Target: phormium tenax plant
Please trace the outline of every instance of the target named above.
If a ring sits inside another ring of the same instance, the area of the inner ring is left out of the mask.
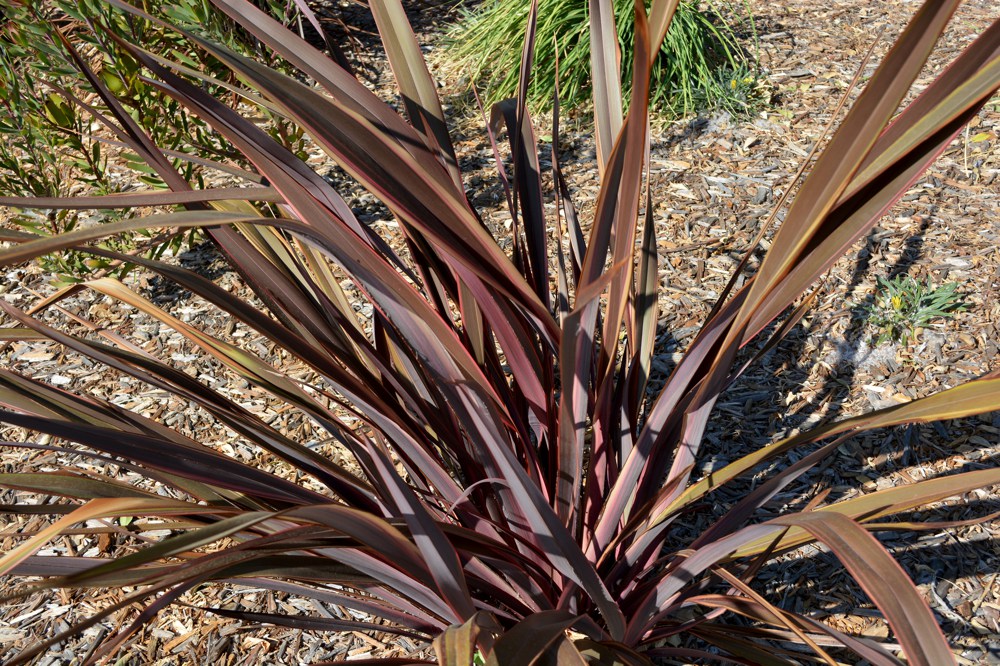
[[[354,216],[339,192],[250,119],[206,92],[199,73],[104,33],[141,65],[142,82],[172,97],[225,138],[252,166],[246,188],[193,189],[80,55],[75,61],[101,99],[87,109],[170,189],[82,199],[4,198],[3,205],[57,209],[179,205],[184,210],[106,224],[49,237],[3,231],[2,265],[12,266],[67,247],[130,262],[188,289],[306,366],[330,388],[316,391],[255,355],[172,316],[117,279],[93,279],[48,298],[47,306],[73,290],[93,289],[175,329],[207,355],[281,403],[315,421],[350,454],[351,465],[339,464],[273,428],[233,400],[122,338],[69,334],[1,300],[11,325],[0,332],[5,341],[45,340],[200,406],[226,428],[296,471],[282,477],[243,462],[143,415],[6,370],[0,370],[0,420],[52,439],[4,445],[74,452],[140,474],[170,491],[166,497],[91,471],[18,473],[0,476],[2,486],[68,498],[59,517],[0,558],[0,573],[43,577],[12,592],[8,598],[51,588],[128,588],[110,608],[68,629],[75,633],[134,603],[144,611],[92,653],[91,662],[109,655],[158,611],[199,585],[247,583],[348,607],[386,622],[376,628],[432,641],[440,664],[468,665],[476,652],[489,664],[803,663],[947,664],[955,659],[931,611],[901,568],[873,535],[892,515],[1000,481],[1000,469],[957,473],[835,502],[816,497],[800,510],[763,515],[760,508],[850,436],[871,428],[968,416],[1000,409],[1000,377],[986,376],[925,398],[782,438],[704,477],[693,472],[717,397],[747,367],[736,356],[747,345],[765,349],[783,336],[809,307],[811,286],[910,186],[1000,86],[1000,20],[978,37],[922,92],[899,109],[959,0],[929,0],[921,6],[861,92],[791,200],[766,254],[741,287],[734,277],[661,390],[647,393],[657,323],[657,266],[650,192],[644,194],[649,74],[677,1],[636,3],[630,98],[624,114],[609,1],[590,1],[595,134],[601,185],[591,220],[580,220],[561,174],[555,113],[550,174],[544,174],[524,100],[530,77],[537,4],[532,7],[522,59],[519,95],[494,111],[507,127],[514,169],[500,172],[512,215],[513,251],[506,254],[469,203],[441,105],[399,0],[369,0],[399,87],[401,115],[338,64],[245,0],[212,0],[216,8],[300,72],[294,78],[180,27],[170,27],[234,73],[243,99],[292,121],[395,216],[408,252],[400,253]],[[891,644],[847,635],[810,617],[779,608],[753,589],[753,579],[765,562],[811,541],[825,544],[878,607],[892,631]],[[197,274],[163,261],[117,255],[94,242],[139,229],[187,230],[201,228],[255,292],[248,303]],[[142,542],[120,558],[42,557],[35,552],[60,533],[118,517],[168,520],[173,535]],[[710,506],[713,493],[794,451],[792,464],[780,465],[694,539],[678,537],[687,512]],[[366,621],[215,610],[221,614],[312,629],[367,629]],[[553,181],[559,219],[547,220],[542,177]],[[24,663],[64,638],[60,633],[24,651],[9,663]],[[371,307],[362,319],[344,294],[345,278]],[[162,21],[121,0],[108,1],[137,21]]]

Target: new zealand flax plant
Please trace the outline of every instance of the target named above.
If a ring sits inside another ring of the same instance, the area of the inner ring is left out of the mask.
[[[159,611],[200,585],[250,585],[343,606],[388,623],[215,609],[217,614],[314,630],[377,629],[432,641],[440,664],[466,666],[477,650],[488,664],[802,663],[947,664],[955,660],[930,608],[872,532],[911,525],[889,517],[1000,481],[999,469],[957,473],[835,502],[811,497],[802,510],[763,514],[762,507],[851,436],[869,429],[974,415],[1000,408],[1000,377],[989,375],[913,402],[835,422],[772,443],[704,477],[694,471],[716,399],[745,369],[739,349],[771,349],[810,306],[813,284],[915,181],[1000,86],[1000,21],[996,22],[911,102],[898,110],[959,0],[929,0],[919,9],[813,164],[755,271],[745,259],[660,392],[647,392],[657,324],[657,262],[651,192],[643,190],[648,141],[648,74],[677,2],[636,3],[631,102],[623,115],[610,2],[591,0],[597,155],[601,184],[592,221],[580,221],[560,170],[557,109],[550,160],[558,218],[547,219],[540,155],[523,99],[530,76],[534,19],[529,24],[518,98],[493,107],[491,138],[506,127],[514,168],[500,171],[512,217],[513,252],[506,253],[469,203],[436,90],[398,0],[369,0],[401,93],[403,115],[378,98],[347,71],[245,0],[212,0],[220,10],[302,73],[292,78],[177,27],[187,38],[235,72],[243,100],[295,121],[339,166],[390,209],[407,244],[403,254],[358,220],[337,190],[254,123],[204,91],[197,73],[123,42],[144,69],[144,80],[180,101],[227,139],[255,168],[245,188],[193,190],[80,57],[76,61],[102,100],[87,109],[148,165],[171,190],[83,199],[3,199],[4,205],[85,208],[176,205],[184,209],[43,238],[5,230],[1,261],[9,267],[66,247],[133,262],[196,294],[313,372],[308,382],[209,332],[175,318],[121,282],[106,277],[70,287],[35,305],[35,312],[80,289],[95,290],[175,329],[213,360],[320,425],[354,462],[342,465],[271,427],[235,401],[109,330],[102,337],[65,332],[0,299],[13,326],[1,330],[6,341],[46,340],[203,408],[229,431],[291,470],[281,476],[243,462],[143,415],[6,370],[0,370],[0,419],[50,439],[4,446],[73,453],[100,463],[76,470],[6,474],[0,485],[70,500],[44,506],[59,517],[0,558],[0,573],[42,577],[9,593],[8,599],[50,588],[125,588],[116,604],[68,629],[76,633],[133,604],[143,611],[91,655],[91,662],[110,654]],[[763,564],[810,542],[824,543],[879,608],[892,631],[892,644],[855,637],[768,601],[753,586]],[[138,229],[204,230],[260,301],[246,302],[195,273],[161,261],[118,256],[94,242]],[[35,553],[57,535],[121,517],[132,519],[135,533],[169,526],[170,536],[146,536],[115,557],[42,557]],[[714,493],[791,454],[692,541],[681,528],[689,512],[710,510]],[[102,468],[143,476],[156,493],[99,473]],[[23,652],[8,664],[23,664],[66,636],[60,633]],[[344,280],[371,306],[368,318],[350,306]],[[120,0],[109,1],[138,20],[159,21]],[[5,511],[37,513],[39,507],[15,505]]]

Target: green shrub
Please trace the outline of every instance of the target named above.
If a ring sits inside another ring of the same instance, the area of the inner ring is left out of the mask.
[[[46,38],[54,29],[48,21],[34,22],[28,20],[27,11],[18,6],[5,6],[5,14],[11,20],[0,28],[0,178],[0,191],[13,195],[47,197],[66,196],[74,183],[87,184],[95,193],[108,193],[114,189],[107,170],[107,156],[100,143],[90,140],[83,116],[61,95],[45,85],[59,74],[45,58],[54,48]],[[65,210],[41,212],[28,209],[13,217],[12,221],[35,233],[54,234],[74,229],[80,216],[76,211]],[[62,273],[74,273],[83,268],[83,258],[76,253],[66,252],[46,259],[45,269]]]
[[[175,157],[171,162],[187,181],[204,188],[205,161],[248,163],[210,127],[169,96],[143,81],[137,60],[112,39],[125,39],[160,57],[169,57],[218,79],[205,88],[224,101],[230,86],[235,80],[230,71],[192,47],[185,38],[167,28],[131,18],[98,1],[0,0],[0,8],[9,21],[0,27],[0,113],[0,190],[9,195],[54,197],[80,194],[82,188],[94,195],[112,194],[136,180],[157,189],[167,187],[156,172],[110,137],[97,138],[99,115],[109,111],[99,103],[93,114],[76,106],[68,95],[90,100],[95,90],[62,45],[59,36],[60,30],[70,36],[83,54],[95,52],[101,55],[93,70],[138,124],[148,129],[152,141],[162,150],[201,158],[201,163]],[[254,55],[256,43],[205,0],[187,0],[171,5],[149,4],[179,25],[194,29],[246,55]],[[88,224],[120,220],[131,214],[107,210],[82,217],[76,210],[24,211],[13,216],[10,221],[31,232],[50,235],[71,231],[82,222]],[[69,250],[44,258],[43,268],[60,276],[60,281],[73,282],[92,274],[95,269],[128,270],[130,263],[104,261]],[[168,244],[152,242],[154,237],[139,229],[137,238],[116,238],[110,247],[123,252],[138,251],[147,246],[148,256],[158,256],[167,250],[178,251],[181,237]],[[304,146],[302,132],[265,110],[270,132],[300,152]],[[102,20],[108,31],[104,36],[86,30],[87,20]]]
[[[117,603],[7,661],[16,665],[132,603],[146,611],[104,641],[91,658],[109,656],[161,609],[197,586],[251,584],[378,616],[387,623],[214,608],[214,614],[318,630],[373,629],[433,640],[440,664],[467,666],[478,648],[487,664],[640,664],[713,660],[788,665],[811,661],[887,664],[946,664],[955,660],[928,605],[872,531],[910,527],[915,508],[1000,482],[997,468],[955,473],[846,499],[776,496],[833,453],[846,437],[874,428],[974,415],[1000,408],[1000,378],[990,375],[906,404],[821,426],[773,443],[706,475],[695,472],[715,402],[748,366],[737,362],[741,347],[772,348],[804,313],[812,284],[867,232],[1000,87],[1000,20],[895,116],[957,3],[932,0],[920,8],[798,187],[766,254],[740,288],[735,276],[661,390],[646,392],[656,339],[658,266],[650,200],[641,216],[650,62],[658,51],[670,14],[669,1],[637,6],[630,112],[611,94],[594,100],[600,190],[588,225],[579,220],[558,166],[559,122],[553,122],[552,180],[560,196],[555,219],[547,215],[535,138],[517,103],[495,109],[511,129],[511,256],[469,204],[435,88],[398,0],[371,1],[399,85],[407,120],[340,67],[243,0],[213,2],[275,53],[300,69],[304,82],[189,32],[186,37],[237,76],[246,93],[296,124],[393,213],[406,244],[405,256],[357,219],[333,186],[257,125],[207,92],[204,77],[123,45],[149,78],[142,80],[200,116],[245,156],[268,185],[196,191],[103,85],[96,86],[127,144],[170,190],[61,202],[67,208],[182,204],[186,210],[91,227],[44,239],[1,231],[0,265],[8,266],[135,229],[202,229],[242,274],[256,297],[247,302],[189,270],[139,257],[135,262],[192,291],[292,362],[295,371],[166,312],[117,279],[103,278],[82,285],[153,317],[280,406],[324,430],[344,455],[335,457],[290,438],[231,398],[142,348],[59,328],[0,300],[13,325],[0,330],[3,341],[49,341],[197,406],[273,463],[267,470],[101,398],[50,385],[11,368],[0,368],[0,421],[52,437],[48,444],[6,442],[6,447],[38,447],[102,463],[59,472],[29,469],[0,476],[0,486],[66,499],[44,507],[60,517],[0,557],[0,574],[42,576],[6,596],[9,600],[52,588],[123,588]],[[752,585],[763,564],[810,542],[824,543],[879,608],[893,633],[889,643],[856,638],[766,600]],[[89,558],[39,557],[43,544],[70,530],[97,538],[95,524],[123,517],[130,521],[130,555]],[[718,488],[751,488],[732,506],[716,506]],[[691,536],[694,512],[711,512],[708,528]],[[37,514],[39,505],[13,504],[4,510]],[[91,245],[97,257],[119,260],[121,254]],[[31,198],[0,198],[0,204],[32,205]]]
[[[743,22],[723,18],[710,3],[707,11],[700,11],[696,3],[680,2],[651,73],[650,108],[668,117],[679,117],[706,110],[724,110],[739,116],[753,111],[761,102],[755,65],[737,36],[746,24],[753,27],[749,13]],[[474,86],[483,88],[484,99],[491,104],[516,95],[519,78],[521,50],[531,4],[528,0],[493,0],[465,13],[450,32],[444,58],[450,70],[467,75]],[[557,61],[560,105],[571,108],[583,105],[590,98],[591,62],[587,0],[540,0],[532,77],[528,93],[528,105],[539,111],[552,109]],[[635,37],[630,0],[615,0],[613,5],[622,58],[622,71],[627,74],[632,68],[630,47]],[[626,74],[621,81],[627,95],[630,78]],[[740,10],[726,12],[731,17],[738,17]]]

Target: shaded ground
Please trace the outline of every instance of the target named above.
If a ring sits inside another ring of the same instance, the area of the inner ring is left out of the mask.
[[[868,237],[832,269],[820,291],[814,313],[721,399],[702,465],[714,469],[794,428],[906,401],[1000,368],[996,358],[1000,327],[1000,214],[1000,105],[993,103]],[[656,367],[661,382],[695,332],[752,237],[824,129],[871,41],[885,29],[874,63],[917,3],[904,0],[807,2],[799,0],[752,1],[751,8],[758,17],[762,63],[777,100],[776,108],[748,121],[713,115],[666,127],[652,147],[658,245],[661,255],[661,329]],[[967,664],[1000,662],[1000,551],[995,520],[961,528],[885,537],[918,584]],[[422,647],[385,635],[322,635],[247,626],[182,606],[172,608],[118,653],[126,664],[296,664],[336,658],[411,654]],[[829,488],[833,499],[960,470],[996,467],[1000,425],[997,414],[975,419],[879,432],[847,441],[835,455],[787,495],[800,497],[802,488]],[[801,557],[779,561],[762,573],[768,595],[796,611],[809,610],[843,630],[881,638],[887,635],[876,613],[829,555],[813,547]],[[864,306],[872,297],[876,279],[901,273],[958,283],[969,310],[928,329],[912,344],[868,350]],[[219,439],[211,419],[186,404],[62,355],[54,345],[14,346],[4,349],[3,362],[54,382],[87,389],[136,411],[170,414],[166,423],[204,441]],[[304,442],[323,439],[308,422],[276,410],[264,397],[195,355],[180,335],[110,306],[102,298],[84,293],[64,305],[173,358],[177,364],[244,402],[274,425],[281,424]],[[114,595],[54,593],[11,605],[0,614],[0,655],[23,646],[114,600]],[[490,146],[474,120],[461,117],[459,146],[473,200],[497,228],[507,221],[492,175]],[[136,283],[182,318],[195,321],[280,364],[281,354],[235,328],[195,297],[162,289],[155,281],[139,275]],[[223,604],[244,609],[338,615],[345,612],[254,589],[207,590],[185,597],[192,606]],[[597,190],[592,137],[569,125],[560,146],[576,202],[586,218]],[[937,71],[996,15],[992,0],[974,0],[965,4],[927,74]],[[4,298],[24,308],[50,290],[41,274],[31,268],[11,272],[0,289]],[[925,513],[927,520],[959,520],[996,512],[1000,505],[992,491],[977,491],[960,506]],[[52,651],[38,663],[70,664],[84,656],[96,637],[131,621],[128,614]],[[217,275],[231,290],[246,290],[209,252],[195,251],[183,258],[191,266]],[[51,554],[100,554],[110,545],[71,536],[51,544]],[[378,91],[389,91],[390,75],[378,57],[365,55],[358,70]],[[329,2],[325,11],[365,30],[356,4]],[[356,193],[349,202],[372,221],[386,219],[368,195]],[[441,11],[414,4],[431,44]],[[24,469],[29,454],[5,449],[0,460],[4,472]],[[460,109],[466,92],[442,80],[446,101]],[[219,445],[239,458],[256,455],[232,439]],[[70,460],[33,456],[39,469],[56,469]],[[373,41],[355,30],[356,52],[365,54]],[[49,521],[43,515],[18,524],[29,530]],[[317,168],[331,169],[317,154]],[[0,430],[4,440],[20,435]]]

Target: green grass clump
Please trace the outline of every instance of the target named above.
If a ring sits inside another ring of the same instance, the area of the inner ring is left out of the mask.
[[[710,109],[721,109],[739,116],[751,112],[760,102],[755,63],[737,39],[742,27],[735,19],[726,20],[710,8],[701,12],[695,3],[681,2],[673,19],[652,72],[650,108],[666,117],[679,117]],[[516,95],[521,53],[530,6],[527,0],[504,0],[486,3],[463,17],[450,32],[446,57],[453,67],[467,72],[474,85],[481,90],[488,104]],[[588,3],[584,0],[540,0],[532,79],[527,102],[534,111],[551,110],[555,88],[557,60],[560,105],[573,108],[588,105],[591,92],[589,21]],[[626,102],[633,58],[634,20],[631,0],[615,0],[613,4],[622,58],[623,86]],[[752,17],[745,18],[752,34]]]

